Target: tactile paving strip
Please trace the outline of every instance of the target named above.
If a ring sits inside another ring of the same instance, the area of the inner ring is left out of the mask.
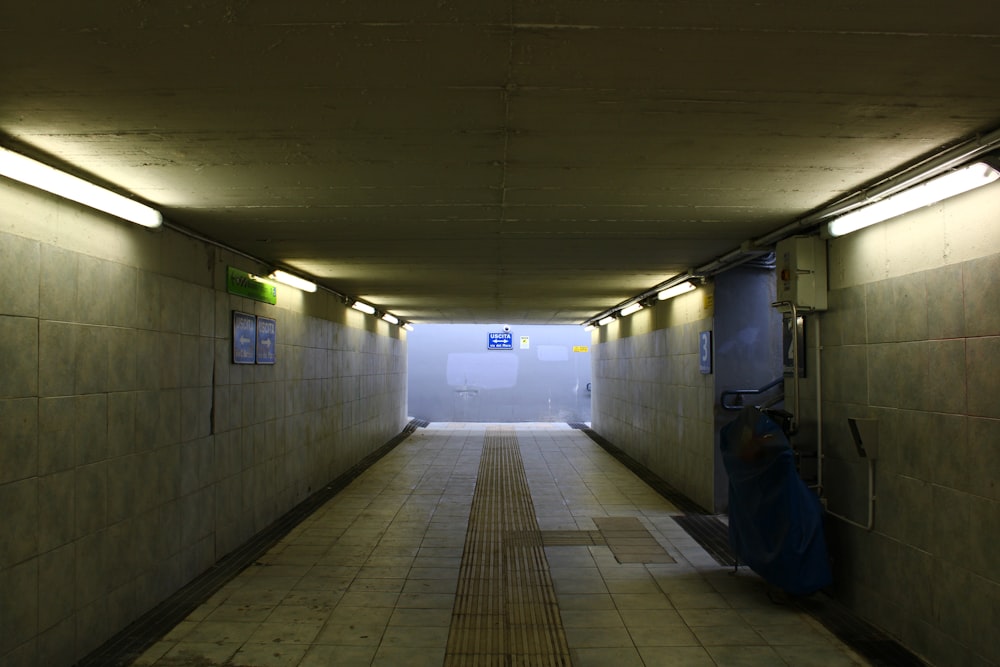
[[[468,527],[445,659],[445,667],[534,666],[571,667],[570,655],[522,461],[515,432],[511,427],[493,427],[487,430]]]
[[[541,531],[542,542],[544,546],[548,547],[553,546],[602,546],[607,544],[604,537],[600,531],[560,530]]]

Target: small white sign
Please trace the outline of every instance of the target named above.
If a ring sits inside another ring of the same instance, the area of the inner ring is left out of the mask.
[[[520,336],[520,349],[525,350],[530,349],[529,338],[528,336]]]

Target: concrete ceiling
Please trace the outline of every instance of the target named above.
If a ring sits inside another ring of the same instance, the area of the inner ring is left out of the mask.
[[[179,2],[46,0],[36,3],[6,1],[0,9],[0,142],[92,175],[160,208],[170,222],[270,262],[302,272],[342,294],[360,297],[413,322],[576,323],[779,227],[923,156],[1000,126],[1000,3],[979,1],[843,0],[823,3],[729,0],[403,0],[380,2],[321,0],[184,0]]]

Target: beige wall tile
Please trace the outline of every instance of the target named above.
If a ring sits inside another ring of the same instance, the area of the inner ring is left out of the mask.
[[[0,398],[12,398],[36,396],[38,387],[39,337],[38,320],[33,318],[6,316],[0,315],[0,367],[4,371],[0,379]]]
[[[6,315],[30,317],[39,317],[39,282],[41,262],[40,244],[36,241],[8,234],[0,233],[0,266],[17,267],[16,271],[8,271],[5,277],[5,287],[3,303],[0,307],[0,315]]]
[[[966,367],[968,411],[971,415],[994,418],[1000,418],[1000,401],[996,400],[1000,393],[1000,335],[978,338],[969,338],[966,343]]]
[[[0,399],[0,475],[0,484],[36,476],[39,468],[38,441],[38,399],[33,397],[21,399]]]

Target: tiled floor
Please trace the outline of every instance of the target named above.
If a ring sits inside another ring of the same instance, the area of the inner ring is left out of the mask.
[[[234,579],[133,664],[158,667],[230,665],[270,667],[364,666],[444,666],[480,461],[489,424],[433,424],[416,432],[295,529],[259,561]],[[867,664],[806,614],[769,602],[762,582],[747,570],[720,566],[670,517],[678,511],[583,434],[562,424],[506,424],[516,436],[540,532],[558,531],[559,540],[545,541],[544,551],[572,666],[786,665],[831,667]],[[636,517],[662,547],[673,562],[641,562],[601,542],[597,517]],[[449,653],[448,665],[474,663]],[[575,543],[571,531],[586,531]]]

